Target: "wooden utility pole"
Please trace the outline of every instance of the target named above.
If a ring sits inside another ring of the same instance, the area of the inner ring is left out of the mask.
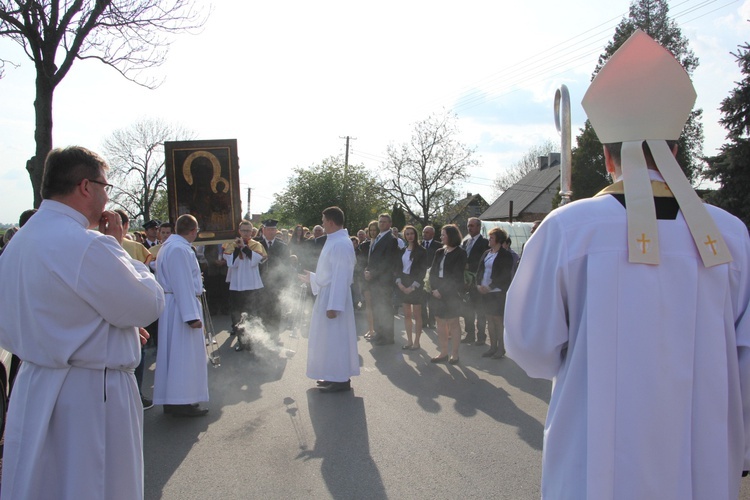
[[[253,218],[253,214],[250,210],[250,194],[252,193],[253,189],[254,188],[247,188],[247,220],[249,220]]]
[[[339,138],[346,139],[345,156],[344,174],[343,183],[343,188],[342,199],[344,207],[341,207],[346,211],[348,208],[347,202],[348,186],[348,160],[349,154],[350,140],[357,140],[349,136],[341,137]]]

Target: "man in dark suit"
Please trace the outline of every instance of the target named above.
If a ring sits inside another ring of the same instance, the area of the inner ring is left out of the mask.
[[[442,246],[440,242],[435,239],[435,229],[431,226],[425,226],[423,230],[423,236],[422,245],[427,251],[427,256],[426,260],[428,268],[431,266],[434,259],[435,252]],[[434,310],[430,307],[431,301],[431,294],[425,294],[425,302],[422,308],[422,321],[426,328],[435,328],[435,319]]]
[[[476,286],[471,285],[468,290],[468,299],[465,304],[464,321],[465,325],[466,337],[460,342],[468,344],[484,345],[486,341],[486,319],[484,313],[481,312],[480,299]],[[480,234],[481,228],[481,222],[477,217],[473,217],[468,220],[467,225],[468,234],[464,239],[461,246],[467,252],[467,270],[472,273],[476,274],[478,269],[480,260],[483,254],[489,247],[488,240]]]
[[[261,235],[255,238],[265,249],[268,256],[267,260],[260,265],[261,278],[264,286],[261,303],[261,317],[268,332],[274,337],[278,337],[281,316],[280,299],[281,294],[288,284],[292,271],[289,265],[290,252],[286,243],[276,237],[278,221],[271,219],[264,221]]]
[[[392,301],[395,279],[395,273],[400,260],[400,254],[398,244],[391,232],[391,215],[383,213],[378,219],[379,234],[370,246],[367,267],[365,271],[365,278],[370,284],[373,308],[373,313],[375,334],[371,339],[374,345],[386,345],[394,343],[394,319]]]

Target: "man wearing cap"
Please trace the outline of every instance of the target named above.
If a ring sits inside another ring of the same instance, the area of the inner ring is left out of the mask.
[[[544,436],[542,497],[559,499],[642,498],[677,499],[738,499],[741,475],[750,468],[750,270],[750,241],[745,224],[722,210],[701,203],[674,158],[676,141],[696,99],[689,77],[672,55],[641,31],[637,31],[611,58],[593,81],[582,103],[603,145],[606,167],[617,182],[593,198],[574,202],[550,213],[525,246],[523,258],[508,294],[505,316],[506,353],[531,376],[554,381]]]
[[[161,223],[157,220],[153,219],[147,222],[142,226],[146,234],[146,238],[143,243],[146,248],[148,249],[158,244],[158,230]]]
[[[290,279],[290,269],[288,265],[290,253],[287,244],[276,238],[278,220],[269,219],[263,222],[262,235],[254,239],[263,246],[267,254],[267,260],[260,267],[260,274],[264,286],[261,299],[262,312],[261,316],[268,331],[272,336],[277,336],[279,332],[281,311],[279,302],[281,294]]]

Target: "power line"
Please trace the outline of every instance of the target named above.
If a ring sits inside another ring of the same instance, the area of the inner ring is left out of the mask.
[[[499,99],[519,90],[525,86],[541,82],[568,72],[587,63],[591,57],[601,53],[603,47],[612,35],[612,31],[629,13],[625,12],[620,16],[616,16],[536,54],[522,61],[501,69],[494,74],[473,83],[458,92],[432,102],[435,103],[453,102],[452,109],[457,112]],[[686,0],[675,5],[670,12],[670,18],[675,21],[705,9],[720,0],[705,0],[690,6],[690,0]],[[677,24],[682,26],[722,9],[738,1],[732,0],[715,8]],[[579,60],[582,64],[574,64]]]

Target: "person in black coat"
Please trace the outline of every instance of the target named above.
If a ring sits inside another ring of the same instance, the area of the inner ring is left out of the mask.
[[[435,252],[442,246],[440,242],[435,239],[435,229],[431,226],[425,226],[422,233],[423,239],[421,245],[427,250],[427,257],[426,261],[429,268],[434,258]],[[434,328],[435,324],[435,318],[434,309],[432,305],[431,294],[424,294],[424,301],[422,307],[422,319],[423,325],[427,328]]]
[[[373,306],[373,310],[375,334],[371,339],[374,345],[386,345],[394,343],[394,317],[392,303],[392,299],[394,288],[395,273],[398,268],[400,252],[396,239],[391,232],[391,216],[385,213],[379,216],[378,225],[380,232],[370,246],[367,267],[365,271],[365,280],[369,282]]]
[[[403,305],[405,328],[408,342],[401,348],[415,350],[420,349],[420,339],[422,332],[422,304],[424,300],[424,280],[427,268],[427,251],[420,245],[416,229],[408,224],[403,230],[403,235],[407,245],[401,252],[401,268],[396,279],[400,301]],[[414,340],[411,332],[414,326]],[[413,318],[415,324],[411,323]]]
[[[281,315],[280,298],[282,293],[286,288],[293,274],[293,270],[289,265],[289,249],[286,243],[276,237],[278,221],[270,219],[263,222],[262,235],[255,238],[266,250],[268,259],[260,264],[260,273],[264,288],[261,300],[261,317],[268,332],[274,337],[278,337],[281,321]]]
[[[448,360],[450,364],[457,364],[459,360],[458,352],[461,338],[460,323],[460,315],[463,303],[462,296],[464,289],[464,272],[466,265],[466,252],[460,247],[461,239],[461,234],[457,226],[450,224],[443,227],[441,233],[442,248],[437,250],[430,269],[430,287],[436,314],[440,354],[432,359],[433,363],[442,362]],[[451,344],[451,353],[449,357],[449,336]]]
[[[502,246],[508,238],[507,232],[497,227],[490,230],[488,235],[490,248],[484,252],[480,261],[476,278],[477,284],[476,288],[481,300],[481,307],[487,319],[490,341],[490,349],[481,355],[484,357],[491,357],[496,360],[505,356],[505,350],[503,340],[503,320],[506,294],[511,282],[514,260],[512,254]]]
[[[486,319],[481,307],[481,298],[474,285],[467,289],[467,297],[463,314],[466,335],[462,342],[467,344],[484,345],[486,340],[486,334],[485,329]],[[488,248],[488,240],[481,235],[481,220],[472,216],[467,223],[468,234],[461,245],[467,255],[467,266],[466,270],[476,275],[481,257]]]

